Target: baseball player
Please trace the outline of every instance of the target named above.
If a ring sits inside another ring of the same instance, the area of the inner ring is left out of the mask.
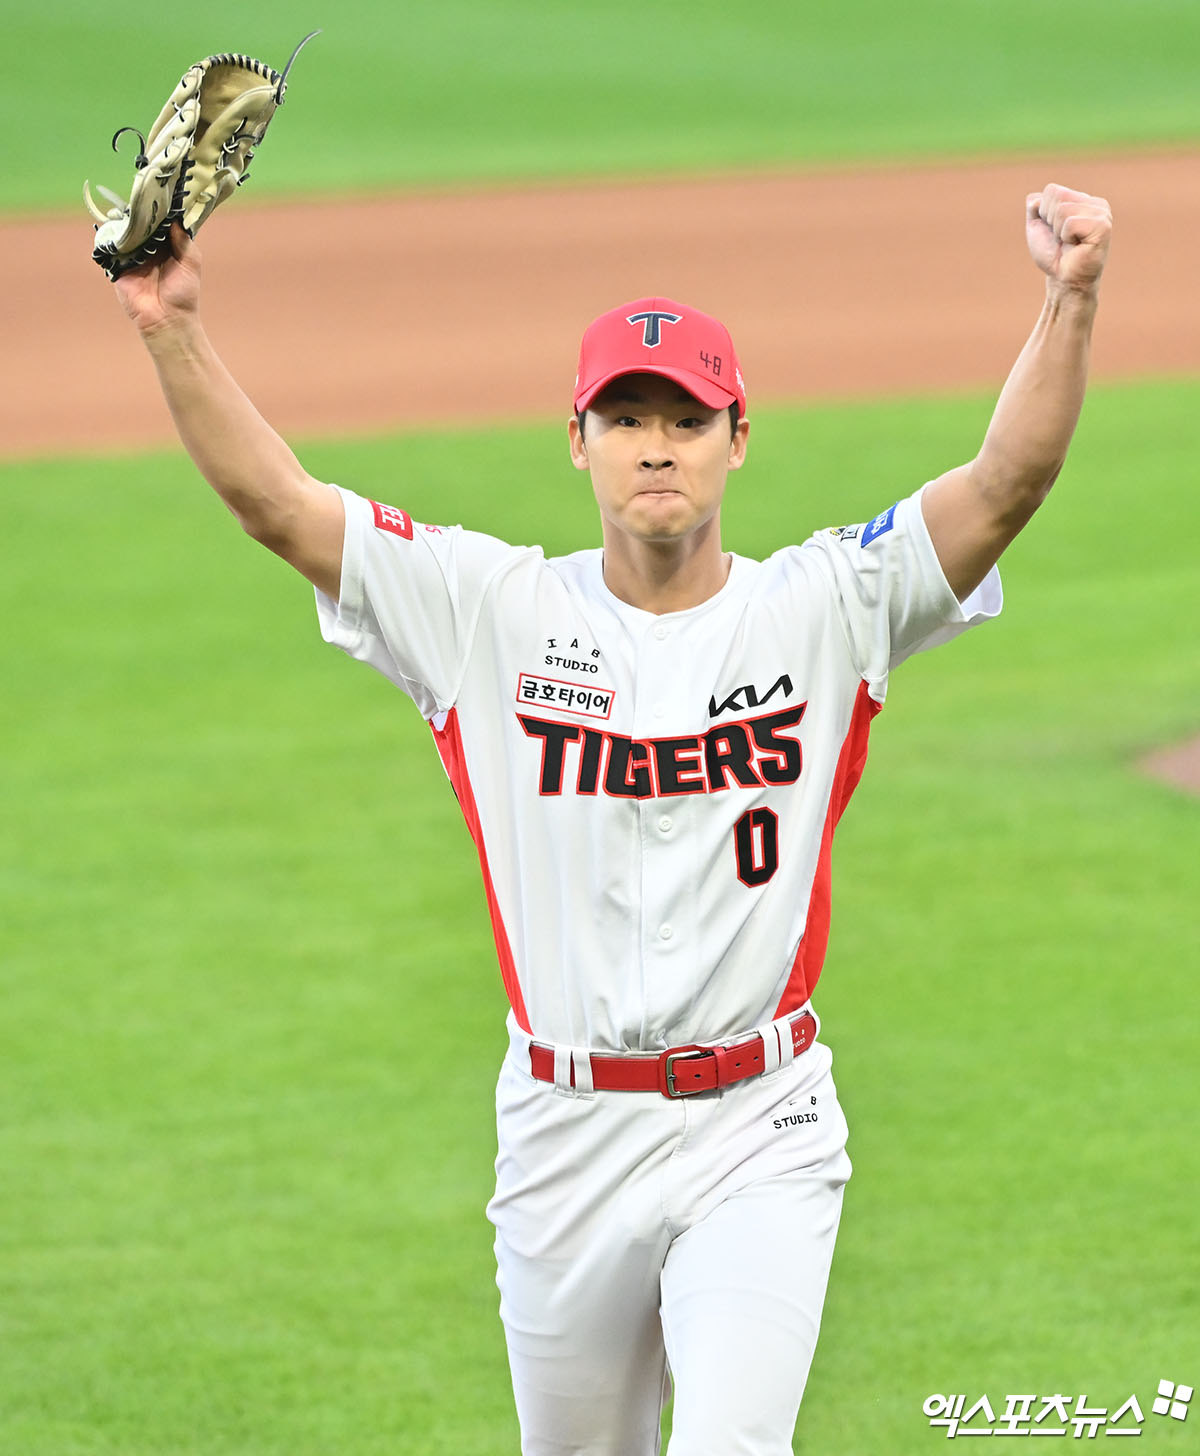
[[[820,1321],[849,1162],[846,1129],[812,997],[827,946],[832,833],[863,771],[869,732],[895,665],[1000,611],[996,560],[1038,507],[1062,466],[1084,394],[1090,334],[1112,222],[1104,200],[1052,184],[1027,199],[1027,244],[1046,277],[1046,305],[1002,392],[979,455],[854,525],[822,531],[759,562],[723,549],[719,513],[728,474],[746,461],[746,392],[731,337],[716,319],[666,297],[646,297],[601,315],[583,334],[569,435],[571,462],[592,477],[603,545],[557,559],[464,529],[416,522],[406,511],[312,479],[225,372],[198,323],[199,256],[177,228],[170,261],[128,273],[115,286],[151,352],[185,447],[245,528],[313,582],[325,639],[388,676],[425,716],[478,852],[509,1012],[510,1047],[498,1081],[496,1190],[488,1207],[523,1450],[536,1456],[641,1456],[658,1451],[662,1402],[674,1387],[672,1456],[779,1456],[789,1450]]]

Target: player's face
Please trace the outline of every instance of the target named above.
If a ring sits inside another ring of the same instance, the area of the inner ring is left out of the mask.
[[[673,381],[651,374],[633,374],[620,377],[602,391],[587,410],[584,433],[573,418],[569,423],[572,459],[577,468],[589,471],[606,532],[616,529],[642,541],[664,543],[684,538],[716,522],[728,472],[741,466],[745,453],[749,423],[742,419],[731,436],[729,410],[706,406]]]

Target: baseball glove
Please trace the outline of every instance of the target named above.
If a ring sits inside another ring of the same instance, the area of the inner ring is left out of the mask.
[[[146,138],[132,126],[122,127],[112,138],[114,152],[123,133],[133,132],[141,143],[128,203],[104,187],[96,188],[111,205],[102,211],[84,183],[84,200],[97,224],[92,256],[111,280],[154,257],[166,245],[172,223],[178,219],[192,237],[213,211],[247,178],[249,163],[285,93],[287,75],[299,51],[319,31],[314,31],[297,45],[282,74],[244,54],[228,53],[213,55],[187,69]]]

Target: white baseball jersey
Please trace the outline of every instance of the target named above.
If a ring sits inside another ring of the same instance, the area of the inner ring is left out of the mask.
[[[822,531],[759,562],[735,554],[723,589],[696,608],[657,616],[618,600],[604,584],[600,548],[556,558],[457,527],[422,526],[403,512],[342,490],[347,518],[339,603],[317,593],[324,638],[379,670],[411,697],[428,722],[478,851],[504,983],[518,1026],[543,1041],[598,1050],[648,1051],[735,1036],[804,1005],[820,974],[829,928],[831,835],[863,771],[871,720],[883,704],[891,667],[1001,610],[997,571],[961,606],[944,579],[915,494],[862,525]]]

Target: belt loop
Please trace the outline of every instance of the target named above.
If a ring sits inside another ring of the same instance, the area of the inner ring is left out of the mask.
[[[755,1029],[762,1040],[763,1046],[763,1076],[768,1076],[779,1069],[781,1065],[781,1055],[780,1048],[782,1039],[779,1035],[775,1023],[769,1023]]]
[[[795,1044],[792,1032],[792,1025],[793,1017],[789,1016],[777,1020],[773,1025],[778,1037],[781,1054],[781,1064],[785,1067],[791,1064],[795,1058]]]
[[[594,1097],[594,1089],[591,1056],[587,1050],[581,1049],[571,1049],[571,1059],[574,1076],[574,1083],[576,1095],[586,1098]]]
[[[593,1074],[590,1054],[586,1049],[555,1044],[554,1050],[554,1089],[557,1094],[567,1097],[593,1098],[594,1094]]]

